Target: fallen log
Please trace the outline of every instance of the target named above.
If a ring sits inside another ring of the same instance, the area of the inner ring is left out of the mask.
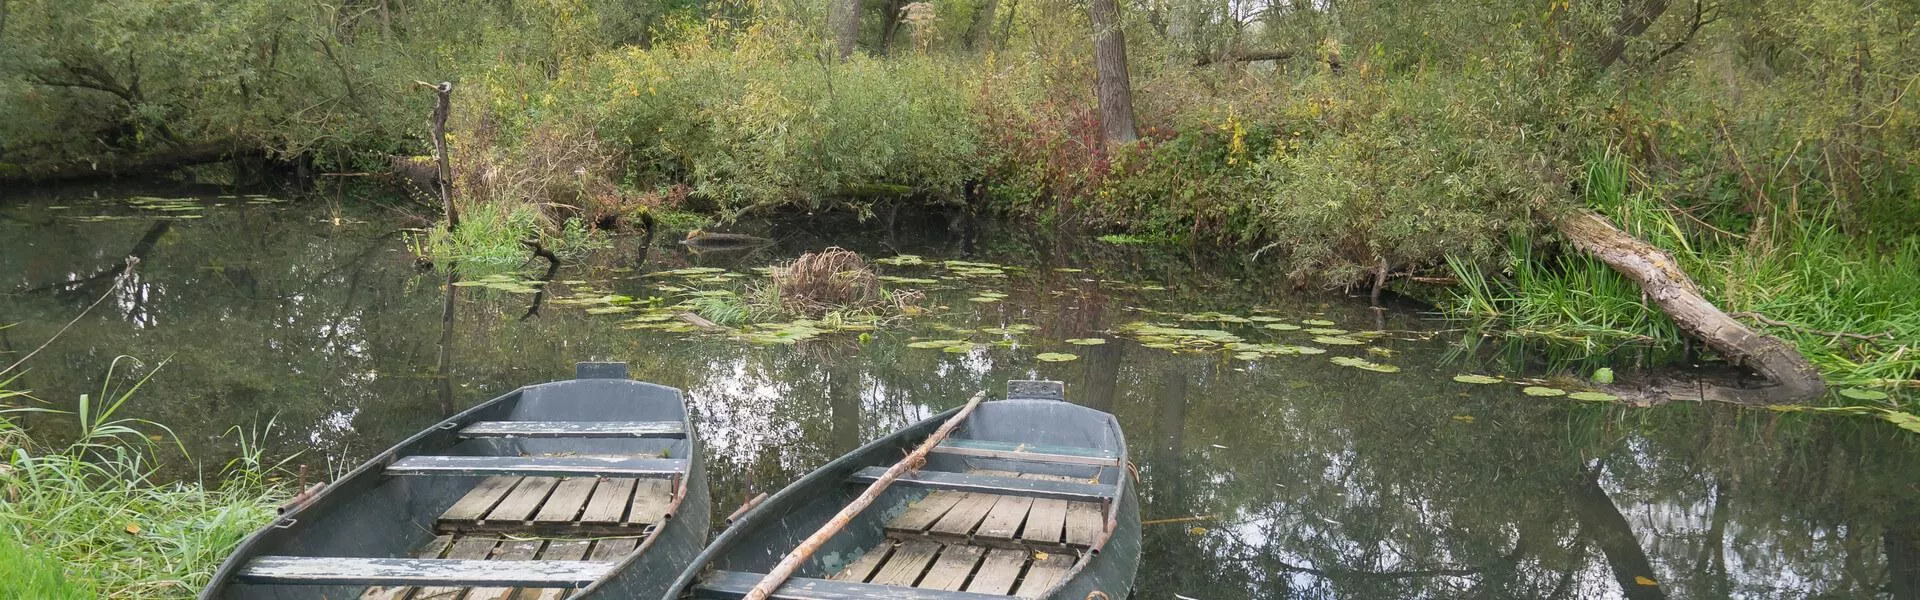
[[[0,185],[37,184],[143,176],[161,174],[187,167],[224,161],[234,157],[237,153],[233,144],[224,140],[183,146],[139,154],[121,154],[83,160],[12,167],[0,166]]]
[[[1820,373],[1792,345],[1775,337],[1754,331],[1710,303],[1669,254],[1617,228],[1601,214],[1582,209],[1555,219],[1552,224],[1577,248],[1593,256],[1636,283],[1645,294],[1687,334],[1699,340],[1733,364],[1750,369],[1773,384],[1762,388],[1720,390],[1726,399],[1749,403],[1799,403],[1824,395],[1826,387]]]

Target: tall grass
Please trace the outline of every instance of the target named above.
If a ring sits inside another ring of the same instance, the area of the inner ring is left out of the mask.
[[[1653,194],[1634,190],[1634,174],[1621,158],[1611,154],[1593,159],[1585,183],[1587,203],[1630,232],[1671,253],[1713,303],[1749,325],[1794,343],[1835,384],[1920,388],[1920,241],[1864,239],[1846,234],[1825,217],[1804,215],[1771,221],[1790,225],[1743,235],[1691,231]],[[1592,358],[1623,346],[1641,346],[1665,353],[1676,350],[1684,344],[1678,327],[1644,300],[1637,287],[1599,261],[1576,253],[1539,257],[1526,241],[1516,241],[1505,272],[1491,274],[1462,260],[1449,263],[1463,284],[1446,308],[1453,317],[1497,320],[1514,334]]]
[[[187,598],[206,584],[218,562],[249,532],[271,520],[288,490],[271,479],[279,466],[262,463],[258,441],[261,429],[241,436],[242,459],[231,462],[219,473],[221,483],[167,482],[156,477],[155,444],[141,428],[163,429],[156,424],[114,416],[152,375],[152,371],[118,390],[110,376],[98,403],[84,395],[72,412],[42,407],[12,408],[0,412],[0,492],[0,573],[0,598],[104,597],[109,598]],[[60,413],[73,415],[81,425],[77,440],[56,448],[36,441],[15,421],[25,413]],[[0,383],[0,397],[31,397],[26,391],[8,388],[18,377]]]

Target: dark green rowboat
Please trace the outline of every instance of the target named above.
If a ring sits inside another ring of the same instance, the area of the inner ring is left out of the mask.
[[[1059,382],[1010,382],[1007,400],[981,403],[956,431],[931,452],[925,466],[896,481],[866,510],[824,544],[772,597],[785,600],[917,599],[924,600],[993,600],[1011,597],[1062,600],[1125,600],[1131,589],[1140,554],[1139,508],[1127,472],[1127,451],[1119,424],[1111,414],[1067,403]],[[932,435],[958,408],[885,436],[810,473],[742,515],[693,561],[662,599],[728,600],[742,597],[787,554],[862,493],[870,482]]]
[[[627,598],[660,597],[706,541],[709,528],[709,496],[698,442],[678,389],[630,380],[624,363],[581,363],[573,380],[524,387],[456,415],[378,455],[245,540],[217,572],[202,599],[362,599]]]

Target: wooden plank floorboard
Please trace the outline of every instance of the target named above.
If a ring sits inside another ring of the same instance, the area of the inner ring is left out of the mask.
[[[465,537],[454,540],[444,557],[450,559],[483,559],[490,555],[499,540],[489,537]],[[467,588],[463,587],[432,587],[418,589],[412,600],[459,600],[463,595]]]
[[[659,479],[638,480],[630,505],[630,509],[626,519],[628,524],[641,525],[658,523],[663,517],[672,499],[673,492],[670,481]]]
[[[1065,543],[1081,547],[1090,546],[1106,526],[1101,507],[1097,504],[1082,502],[1069,502],[1065,519]]]
[[[917,540],[904,543],[898,548],[873,577],[871,583],[909,587],[918,581],[941,547],[938,543]]]
[[[361,600],[403,600],[416,589],[412,586],[371,586],[360,596]],[[413,558],[430,559],[438,559],[452,545],[453,535],[439,535],[413,554]]]
[[[907,510],[888,524],[888,529],[906,532],[923,532],[927,529],[963,498],[964,494],[956,492],[935,491],[910,505]]]
[[[985,553],[985,549],[973,546],[950,545],[945,547],[926,575],[916,587],[949,591],[959,591],[982,557]]]
[[[931,531],[950,535],[965,536],[971,533],[976,525],[985,517],[995,504],[996,497],[986,494],[966,493],[958,503],[953,507],[930,528]]]
[[[529,477],[522,480],[495,508],[482,518],[481,522],[528,522],[540,505],[558,483],[558,479],[551,477]]]
[[[1019,535],[1021,539],[1044,544],[1057,544],[1062,542],[1069,502],[1056,499],[1038,499],[1033,502],[1025,524]]]
[[[440,521],[463,522],[472,522],[480,519],[514,488],[521,478],[510,476],[497,476],[484,479],[441,515]]]
[[[584,560],[591,545],[589,540],[555,540],[549,542],[537,559],[542,560],[575,561]],[[575,590],[571,588],[523,588],[515,600],[563,600]]]
[[[500,544],[490,558],[492,560],[533,560],[539,552],[544,543],[539,540],[510,540]],[[511,600],[516,588],[506,587],[470,589],[463,600]]]
[[[532,519],[537,522],[560,523],[575,521],[590,498],[597,478],[587,477],[573,477],[560,482]]]
[[[1020,530],[1035,500],[1034,498],[1017,496],[997,496],[993,506],[976,530],[975,535],[983,538],[1004,540],[1013,539]]]
[[[637,480],[628,478],[606,478],[599,480],[592,492],[591,497],[578,520],[582,523],[619,523],[625,515]]]
[[[868,581],[876,569],[885,559],[894,546],[891,541],[883,541],[882,543],[868,550],[840,571],[828,578],[832,580],[864,583]]]
[[[1007,549],[991,549],[986,555],[965,591],[984,594],[1005,595],[1010,594],[1028,558],[1027,551]]]
[[[635,549],[641,541],[639,538],[625,537],[623,538],[610,538],[597,540],[588,556],[587,560],[605,562],[611,562],[620,560]]]
[[[1029,567],[1020,584],[1017,596],[1023,598],[1040,598],[1072,567],[1073,559],[1063,554],[1049,554],[1046,558],[1035,560]]]

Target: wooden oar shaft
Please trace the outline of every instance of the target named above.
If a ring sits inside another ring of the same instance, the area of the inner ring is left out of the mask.
[[[840,531],[869,506],[897,479],[924,463],[926,455],[950,434],[985,399],[985,391],[975,394],[963,408],[926,439],[909,455],[894,465],[874,482],[858,497],[847,505],[834,517],[794,549],[745,596],[745,600],[766,600],[825,542]]]

